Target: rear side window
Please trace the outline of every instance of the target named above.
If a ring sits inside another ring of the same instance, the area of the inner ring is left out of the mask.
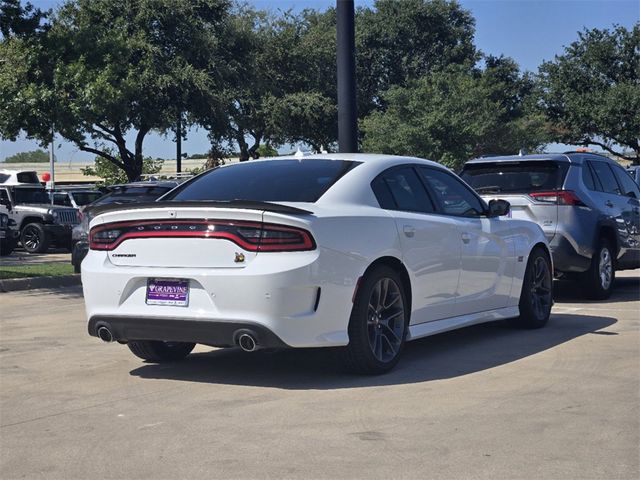
[[[431,168],[420,168],[420,172],[435,194],[435,200],[439,205],[444,214],[456,216],[476,217],[482,215],[484,211],[484,206],[478,197],[466,186],[455,177],[449,173]]]
[[[203,200],[226,201],[238,200],[284,202],[315,202],[342,176],[357,166],[361,162],[324,159],[291,159],[293,160],[251,161],[215,169],[183,184],[162,200]]]
[[[21,172],[17,174],[17,181],[20,183],[40,183],[40,182],[36,173],[37,172]]]
[[[595,176],[598,180],[604,192],[619,195],[621,194],[619,186],[608,164],[604,162],[595,161],[591,162],[587,162],[591,165]]]
[[[593,191],[597,190],[591,169],[587,163],[582,164],[582,176],[583,182],[588,189]]]
[[[396,210],[425,213],[434,213],[434,207],[427,193],[425,188],[412,167],[408,167],[394,168],[385,172],[376,178],[372,184],[373,190],[382,208]]]
[[[635,198],[640,198],[640,194],[639,189],[635,182],[627,172],[620,167],[613,166],[613,171],[619,183],[622,188],[622,195],[627,196],[632,196]]]
[[[479,193],[526,193],[540,191],[552,191],[561,189],[569,166],[565,162],[543,161],[528,161],[516,162],[502,162],[467,164],[459,176]]]

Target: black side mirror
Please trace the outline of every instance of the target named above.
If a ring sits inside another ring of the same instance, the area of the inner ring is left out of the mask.
[[[487,216],[491,218],[493,217],[504,216],[508,214],[510,210],[510,204],[508,201],[500,199],[494,199],[489,202],[488,207],[488,212]]]
[[[12,209],[12,205],[9,199],[4,197],[0,197],[0,205],[4,205],[8,210],[11,210]]]

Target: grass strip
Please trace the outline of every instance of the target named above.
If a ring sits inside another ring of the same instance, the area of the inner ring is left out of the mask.
[[[25,278],[48,276],[61,276],[74,274],[73,267],[70,263],[46,263],[42,264],[25,265],[9,266],[0,266],[0,280],[8,279]]]

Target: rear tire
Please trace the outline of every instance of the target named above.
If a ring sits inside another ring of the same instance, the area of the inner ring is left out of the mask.
[[[20,236],[21,243],[24,249],[30,254],[45,253],[49,249],[50,239],[42,224],[38,223],[29,223],[23,227]]]
[[[548,255],[542,248],[536,247],[530,254],[527,265],[523,282],[519,304],[520,316],[516,318],[508,320],[509,325],[516,328],[536,329],[545,326],[548,321],[553,303],[551,263]]]
[[[349,370],[364,374],[381,374],[390,371],[397,363],[404,347],[409,321],[409,307],[401,278],[394,270],[387,266],[381,265],[372,270],[363,278],[356,294],[348,329],[350,343],[343,350],[344,360]]]
[[[159,363],[162,362],[182,360],[189,355],[195,346],[195,343],[137,340],[139,341],[129,341],[127,344],[132,353],[141,359]]]
[[[583,278],[586,284],[587,292],[587,298],[595,300],[603,300],[609,298],[613,288],[613,284],[615,280],[615,272],[614,253],[612,249],[611,242],[605,238],[601,238],[593,255],[590,268],[585,273]]]

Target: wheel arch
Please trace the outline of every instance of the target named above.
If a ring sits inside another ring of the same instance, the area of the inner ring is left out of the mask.
[[[402,261],[396,257],[390,256],[384,256],[377,259],[370,264],[365,271],[362,276],[363,277],[374,268],[380,265],[388,266],[398,273],[402,281],[404,291],[407,298],[408,305],[410,306],[409,310],[409,314],[411,314],[412,308],[412,291],[410,277],[406,268]]]
[[[595,237],[594,241],[595,251],[599,242],[601,238],[605,238],[611,242],[613,250],[613,256],[616,260],[618,255],[619,249],[619,244],[615,228],[610,225],[602,224],[598,226],[596,239]]]
[[[42,217],[34,216],[29,216],[22,219],[19,229],[21,231],[27,225],[31,223],[37,223],[44,224],[45,222],[43,218]]]

